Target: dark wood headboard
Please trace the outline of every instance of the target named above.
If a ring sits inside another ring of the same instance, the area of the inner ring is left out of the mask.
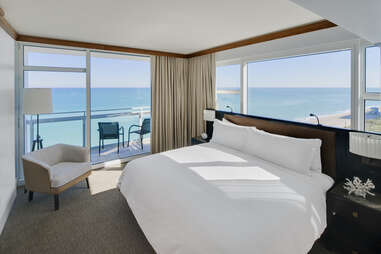
[[[317,129],[301,126],[296,125],[285,122],[267,120],[256,118],[248,117],[237,115],[225,114],[224,118],[236,124],[246,126],[254,126],[258,129],[266,131],[271,133],[299,138],[318,138],[322,140],[321,154],[323,173],[324,173],[336,179],[336,132],[328,130]]]

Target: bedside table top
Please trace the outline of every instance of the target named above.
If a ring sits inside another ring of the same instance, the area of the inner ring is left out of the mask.
[[[210,138],[204,139],[200,136],[196,136],[198,137],[193,137],[191,138],[200,142],[204,142],[205,143],[210,141]]]
[[[340,198],[350,201],[362,206],[369,208],[374,209],[380,212],[381,212],[381,193],[378,193],[374,192],[376,196],[367,195],[366,199],[353,195],[355,194],[348,195],[348,191],[343,188],[345,182],[341,182],[337,184],[326,194],[329,195],[333,195]]]

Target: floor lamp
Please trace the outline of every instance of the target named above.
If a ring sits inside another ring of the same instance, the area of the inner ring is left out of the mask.
[[[50,88],[24,88],[23,91],[24,96],[23,97],[23,109],[24,115],[37,115],[37,132],[36,139],[33,140],[32,151],[41,149],[43,148],[42,139],[40,135],[39,128],[39,114],[48,114],[53,112],[52,101],[52,92]]]

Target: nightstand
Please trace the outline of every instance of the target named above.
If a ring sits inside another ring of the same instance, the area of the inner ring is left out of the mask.
[[[381,194],[376,192],[376,196],[372,196],[368,195],[366,199],[352,195],[348,195],[346,190],[343,187],[344,183],[342,182],[335,185],[327,194],[327,215],[328,225],[326,233],[324,237],[328,248],[343,251],[343,253],[373,253],[381,253]]]
[[[200,136],[196,137],[192,137],[191,141],[191,145],[196,145],[205,143],[209,142],[210,138],[204,139],[200,138],[202,137]]]

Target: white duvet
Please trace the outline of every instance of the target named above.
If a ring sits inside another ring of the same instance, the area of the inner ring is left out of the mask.
[[[264,254],[268,253],[297,254],[307,253],[326,227],[326,206],[325,193],[333,182],[332,178],[316,172],[311,176],[303,175],[257,158],[217,144],[208,143],[200,145],[187,147],[134,160],[127,164],[119,181],[119,189],[126,199],[139,224],[147,238],[157,253],[161,254],[236,253],[255,253]]]

